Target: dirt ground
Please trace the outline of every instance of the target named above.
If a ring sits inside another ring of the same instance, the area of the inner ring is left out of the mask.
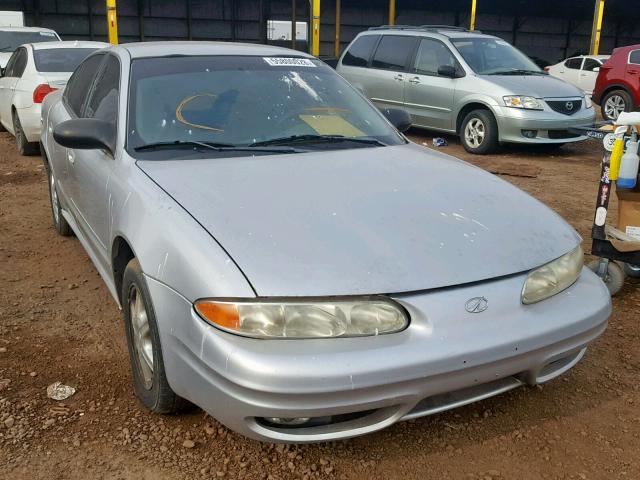
[[[582,362],[564,377],[538,388],[525,388],[450,412],[398,424],[379,433],[347,441],[295,447],[257,443],[229,431],[199,410],[180,416],[165,417],[148,414],[133,396],[121,314],[77,239],[58,237],[52,228],[45,175],[40,157],[19,157],[9,134],[0,134],[0,479],[181,479],[185,478],[279,479],[301,478],[374,479],[640,479],[640,337],[638,282],[629,281],[615,301],[608,331],[591,347]],[[602,147],[595,141],[553,149],[511,147],[498,155],[477,158],[465,153],[455,137],[446,137],[450,145],[440,149],[492,171],[526,174],[530,177],[502,176],[555,209],[588,240],[593,215]],[[64,402],[47,399],[46,387],[57,380],[77,388],[77,393]],[[431,145],[432,134],[413,131],[411,135],[416,142]]]

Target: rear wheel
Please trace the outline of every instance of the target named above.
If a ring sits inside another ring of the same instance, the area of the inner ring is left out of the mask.
[[[18,115],[16,111],[13,111],[13,123],[16,142],[17,149],[20,154],[27,156],[36,155],[39,151],[39,147],[38,143],[28,141],[24,132]]]
[[[467,152],[477,154],[486,154],[495,150],[498,145],[498,128],[497,123],[492,113],[486,110],[475,110],[467,114],[463,120],[460,131],[461,143]]]
[[[174,413],[182,410],[191,404],[175,394],[169,385],[166,377],[158,329],[152,302],[139,262],[134,258],[126,266],[123,278],[122,291],[122,303],[124,320],[135,393],[142,404],[152,412],[164,414]]]
[[[605,95],[602,101],[602,116],[607,120],[613,121],[617,119],[621,112],[631,112],[633,104],[631,97],[625,90],[613,90]]]

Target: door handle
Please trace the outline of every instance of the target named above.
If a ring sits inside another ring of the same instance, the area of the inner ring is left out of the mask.
[[[636,70],[628,70],[628,73],[636,75],[636,74],[640,73],[640,71]]]
[[[73,164],[75,163],[75,155],[73,151],[69,150],[67,152],[67,158],[70,163]]]
[[[401,81],[405,80],[404,79],[404,76],[401,74],[397,74],[394,78],[394,80]]]
[[[421,83],[419,77],[414,77],[410,79],[409,78],[409,82],[413,84],[417,84]]]

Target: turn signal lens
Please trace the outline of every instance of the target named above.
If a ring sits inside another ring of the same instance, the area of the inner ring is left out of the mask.
[[[233,301],[200,300],[195,302],[194,306],[197,313],[210,324],[229,332],[255,338],[272,338],[291,339],[369,336],[396,332],[404,329],[408,324],[408,317],[404,309],[393,301],[385,297],[368,297],[361,300],[273,301],[248,301],[243,300]]]
[[[48,84],[39,84],[35,89],[33,93],[33,102],[37,104],[42,103],[45,97],[50,93],[59,89],[52,87]]]

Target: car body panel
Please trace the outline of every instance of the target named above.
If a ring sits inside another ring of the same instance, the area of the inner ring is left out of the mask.
[[[46,165],[54,173],[63,213],[118,303],[120,296],[115,260],[122,245],[128,245],[142,267],[157,322],[167,380],[176,393],[200,406],[232,429],[256,439],[280,442],[330,441],[371,432],[396,422],[494,395],[520,385],[544,382],[570,369],[582,356],[586,347],[604,330],[611,307],[608,291],[600,279],[586,269],[572,287],[535,305],[522,305],[520,294],[529,270],[567,252],[579,244],[579,236],[558,215],[502,180],[464,162],[413,144],[277,155],[154,161],[133,159],[125,149],[130,58],[181,54],[294,55],[290,50],[252,45],[171,42],[108,48],[121,62],[117,140],[114,156],[97,150],[76,151],[59,146],[51,135],[55,126],[70,117],[60,91],[49,95],[43,101],[41,142]],[[407,310],[411,323],[400,333],[354,338],[299,340],[258,340],[230,334],[208,324],[195,313],[193,302],[203,298],[262,298],[266,295],[353,295],[387,293]],[[255,417],[323,416],[366,411],[351,421],[293,432],[265,427]],[[482,313],[469,313],[464,306],[473,297],[485,297],[489,307]],[[439,395],[458,399],[432,404]]]
[[[391,106],[378,92],[383,91],[385,81],[389,92],[397,90],[399,82],[404,86],[404,105],[411,115],[414,126],[453,133],[459,133],[461,111],[466,113],[483,105],[500,107],[490,109],[496,118],[499,128],[499,141],[517,143],[560,143],[580,141],[587,137],[566,133],[569,127],[591,125],[595,120],[595,110],[583,107],[576,115],[565,115],[546,107],[542,116],[540,111],[524,110],[514,116],[504,111],[503,95],[521,95],[532,96],[542,100],[549,99],[563,99],[570,100],[582,98],[585,94],[576,87],[556,78],[546,75],[477,75],[452,44],[451,40],[468,37],[479,37],[476,33],[441,30],[391,30],[377,29],[360,33],[353,42],[364,35],[405,35],[435,39],[446,45],[451,55],[455,58],[464,74],[461,78],[449,78],[436,75],[417,75],[409,69],[381,77],[378,70],[365,66],[344,65],[343,61],[349,49],[345,49],[335,69],[381,108]],[[539,136],[528,138],[522,134],[523,129],[539,130]],[[553,136],[548,133],[549,128],[557,131]],[[523,121],[512,123],[513,116]],[[395,80],[396,76],[403,76],[402,82]]]
[[[600,104],[607,93],[614,89],[620,89],[626,91],[632,98],[634,108],[637,108],[640,104],[640,66],[629,64],[629,57],[631,52],[640,50],[640,44],[615,48],[610,57],[605,64],[601,67],[596,80],[596,84],[594,88],[593,99],[595,103]],[[636,71],[639,73],[631,73]]]

